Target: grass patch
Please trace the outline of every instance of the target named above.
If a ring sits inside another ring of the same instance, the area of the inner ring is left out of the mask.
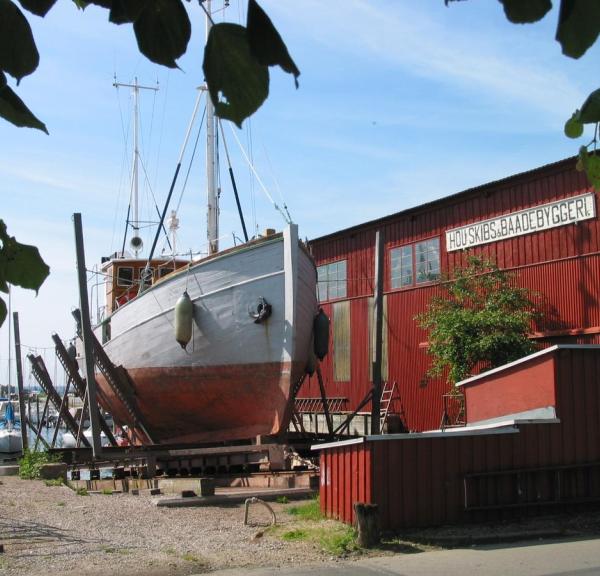
[[[309,503],[291,507],[287,512],[291,515],[295,516],[299,519],[305,520],[318,521],[324,519],[320,509],[320,504],[318,498],[309,502]]]
[[[333,556],[343,556],[360,549],[356,542],[356,532],[352,527],[341,524],[323,525],[320,523],[316,524],[308,524],[292,529],[287,529],[283,532],[279,531],[281,539],[288,542],[303,541],[312,543],[316,545],[324,551]]]
[[[184,561],[195,563],[201,563],[201,559],[194,555],[190,553],[185,553],[182,557]]]
[[[276,502],[280,504],[287,504],[289,503],[289,499],[285,496],[279,496],[276,498]]]
[[[44,480],[45,485],[50,487],[53,486],[60,486],[64,485],[64,482],[62,478],[58,478],[54,479],[48,479]]]
[[[307,530],[301,529],[295,529],[293,530],[287,531],[282,534],[282,539],[288,541],[293,541],[304,540],[308,539],[308,534]]]
[[[89,496],[88,490],[86,488],[82,487],[81,487],[76,489],[76,494],[79,496]]]
[[[62,502],[57,502],[57,506],[61,507],[65,506],[65,502],[60,501]]]
[[[109,546],[103,546],[102,549],[105,553],[110,554],[114,554],[127,555],[131,553],[130,549],[125,548],[121,548]]]
[[[60,462],[60,455],[56,454],[54,455],[44,451],[34,451],[26,450],[22,458],[18,461],[19,467],[19,474],[22,479],[40,479],[41,468],[46,464]]]
[[[112,495],[113,493],[113,489],[109,488],[104,488],[103,490],[102,488],[101,494],[106,495]]]

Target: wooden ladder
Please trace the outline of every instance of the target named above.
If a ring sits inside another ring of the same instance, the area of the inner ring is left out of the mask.
[[[383,434],[385,424],[387,419],[389,408],[393,399],[396,386],[396,382],[394,380],[391,384],[385,380],[382,392],[380,402],[380,433]]]

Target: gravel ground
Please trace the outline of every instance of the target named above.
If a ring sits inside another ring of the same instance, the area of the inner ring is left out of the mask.
[[[244,506],[182,508],[172,509],[155,506],[156,496],[123,494],[80,496],[66,486],[46,486],[43,481],[22,480],[16,477],[3,477],[0,486],[0,544],[4,544],[4,553],[0,555],[0,573],[10,575],[46,576],[50,573],[106,576],[114,572],[156,576],[193,574],[228,567],[276,566],[312,563],[330,560],[330,556],[309,543],[300,541],[285,542],[261,531],[270,523],[270,516],[263,506],[251,506],[248,526],[244,526]],[[286,505],[272,504],[279,524],[292,524],[296,519],[285,512]]]

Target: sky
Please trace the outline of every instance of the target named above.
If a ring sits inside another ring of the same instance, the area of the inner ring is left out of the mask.
[[[597,85],[597,45],[578,61],[563,56],[555,35],[557,8],[534,25],[510,25],[499,2],[453,1],[447,8],[442,0],[259,0],[282,36],[301,73],[297,91],[291,76],[272,68],[269,99],[241,130],[223,126],[250,234],[268,227],[281,229],[285,222],[262,190],[263,185],[277,205],[286,206],[302,237],[314,238],[574,155],[591,134],[576,142],[563,136],[563,124]],[[176,71],[154,65],[139,54],[131,25],[110,25],[107,11],[91,5],[82,12],[69,0],[60,0],[44,19],[27,13],[41,57],[37,71],[12,87],[48,128],[50,135],[0,122],[0,177],[1,217],[18,241],[37,246],[52,272],[38,293],[15,288],[11,295],[12,311],[18,311],[24,352],[41,353],[59,385],[63,377],[55,365],[50,336],[55,331],[65,340],[74,337],[71,311],[78,303],[72,213],[82,213],[87,268],[92,271],[102,257],[121,249],[130,188],[132,105],[131,90],[112,86],[116,81],[160,87],[140,94],[141,220],[156,220],[156,205],[162,210],[203,74],[201,68],[205,29],[203,13],[195,0],[186,4],[192,23],[192,40]],[[180,201],[181,185],[175,189],[174,202],[180,204],[177,249],[194,253],[205,249],[205,173],[200,145]],[[222,152],[221,233],[224,247],[242,235]],[[226,11],[214,0],[215,20],[244,23],[246,0],[231,0]],[[8,380],[8,321],[0,329],[0,382]],[[254,178],[236,140],[242,144],[263,184]],[[182,172],[187,174],[191,145],[184,157]],[[149,225],[143,235],[146,248],[151,242]]]

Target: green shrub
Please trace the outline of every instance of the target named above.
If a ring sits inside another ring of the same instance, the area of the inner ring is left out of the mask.
[[[46,464],[60,462],[60,455],[53,455],[45,451],[34,451],[26,450],[19,462],[19,474],[22,479],[36,479],[40,478],[41,468]]]
[[[76,494],[80,496],[88,496],[89,494],[86,488],[82,487],[76,489]]]
[[[50,487],[53,486],[61,486],[65,483],[64,482],[62,478],[57,478],[53,479],[48,479],[44,480],[45,485]]]
[[[279,496],[276,498],[276,502],[280,504],[285,504],[289,503],[289,499],[284,495],[285,496]]]

